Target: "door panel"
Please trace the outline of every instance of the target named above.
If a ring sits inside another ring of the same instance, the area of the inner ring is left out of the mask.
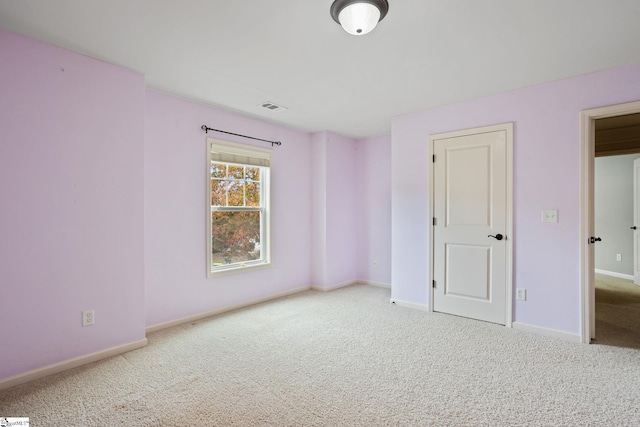
[[[484,226],[489,225],[490,211],[490,181],[491,177],[489,172],[490,164],[490,147],[484,146],[475,148],[467,146],[456,149],[450,149],[446,151],[446,180],[447,188],[445,188],[446,200],[446,226]],[[473,205],[475,209],[469,209],[469,202]]]
[[[633,164],[634,170],[634,194],[633,198],[634,214],[634,226],[637,228],[633,230],[634,246],[634,283],[640,286],[640,211],[640,159],[635,159]]]
[[[446,244],[445,270],[446,274],[445,279],[445,295],[456,297],[470,298],[489,301],[491,296],[491,290],[489,285],[490,281],[491,247],[486,247],[455,244]],[[456,267],[460,265],[466,265],[468,268],[461,269]]]
[[[507,324],[508,285],[510,281],[507,276],[508,249],[507,239],[499,240],[488,236],[500,234],[508,236],[508,214],[510,199],[508,195],[507,157],[511,152],[511,124],[431,137],[435,156],[434,171],[434,208],[435,224],[433,228],[434,266],[434,311],[458,315],[501,324]]]

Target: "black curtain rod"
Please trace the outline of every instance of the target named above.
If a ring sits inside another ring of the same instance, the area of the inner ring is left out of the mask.
[[[208,131],[214,131],[232,135],[251,139],[265,142],[270,143],[271,143],[273,147],[275,145],[280,146],[282,142],[278,141],[272,141],[253,137],[235,133],[225,131],[212,128],[205,126],[207,125],[202,125],[201,128],[206,133],[208,133]]]

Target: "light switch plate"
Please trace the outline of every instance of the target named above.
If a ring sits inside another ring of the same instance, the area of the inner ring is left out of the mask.
[[[557,223],[558,221],[558,211],[556,210],[543,210],[542,213],[542,222],[549,223]]]

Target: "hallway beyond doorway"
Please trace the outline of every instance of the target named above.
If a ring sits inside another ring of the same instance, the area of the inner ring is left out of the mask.
[[[633,348],[640,349],[640,286],[635,285],[631,280],[600,274],[596,274],[596,307],[595,311],[596,317],[596,337],[594,344]]]

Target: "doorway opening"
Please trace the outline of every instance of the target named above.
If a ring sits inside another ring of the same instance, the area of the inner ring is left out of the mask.
[[[639,260],[640,214],[640,113],[625,115],[595,120],[595,164],[594,175],[595,235],[602,239],[595,247],[595,297],[596,343],[603,345],[640,348],[640,300],[640,264]]]
[[[629,103],[583,111],[581,115],[581,241],[580,249],[581,253],[581,339],[585,344],[596,338],[596,301],[595,246],[597,242],[595,224],[595,174],[596,142],[599,138],[601,144],[597,149],[600,155],[628,154],[640,151],[628,139],[620,138],[616,141],[605,141],[601,135],[608,134],[612,135],[621,133],[616,129],[615,123],[635,118],[630,116],[640,114],[640,102]]]

